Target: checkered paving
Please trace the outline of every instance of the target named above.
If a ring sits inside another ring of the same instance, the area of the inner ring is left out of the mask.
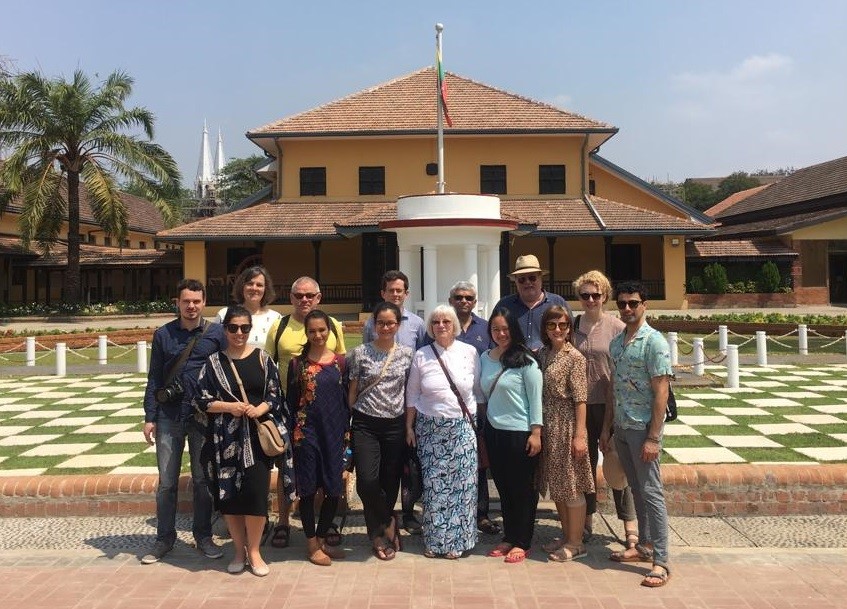
[[[680,419],[665,426],[663,463],[782,463],[847,462],[847,364],[807,367],[782,365],[765,368],[744,367],[739,389],[676,386]],[[144,442],[141,430],[144,413],[141,404],[146,378],[136,374],[103,374],[86,377],[37,376],[0,380],[0,476],[54,474],[156,473],[155,450]],[[721,367],[709,367],[708,372],[718,377],[726,370]],[[187,457],[182,466],[187,472]]]

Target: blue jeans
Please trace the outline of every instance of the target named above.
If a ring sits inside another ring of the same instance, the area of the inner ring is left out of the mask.
[[[644,462],[641,458],[642,447],[648,434],[648,430],[626,429],[615,428],[613,437],[621,464],[626,474],[633,495],[638,523],[640,544],[653,543],[653,564],[668,568],[668,516],[660,473],[659,460]]]
[[[200,460],[201,449],[205,440],[205,431],[192,419],[185,421],[177,421],[160,416],[156,422],[155,437],[159,482],[156,496],[157,540],[172,545],[176,539],[176,529],[175,525],[178,501],[178,487],[183,453],[186,439],[188,440],[193,492],[193,519],[192,530],[195,540],[199,541],[212,536],[211,519],[213,508],[212,499]]]

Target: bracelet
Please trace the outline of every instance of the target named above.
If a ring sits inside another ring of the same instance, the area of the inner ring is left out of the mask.
[[[645,441],[651,442],[652,443],[659,444],[661,443],[660,439],[653,437],[648,436]]]

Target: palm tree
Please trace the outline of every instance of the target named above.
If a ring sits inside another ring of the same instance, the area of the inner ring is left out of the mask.
[[[80,183],[86,189],[93,216],[104,231],[122,242],[127,233],[127,210],[117,186],[119,179],[134,184],[157,206],[168,226],[178,221],[178,210],[165,200],[164,193],[179,184],[180,176],[175,160],[160,146],[152,142],[154,115],[144,107],[126,108],[124,103],[132,91],[133,79],[121,71],[114,72],[96,88],[82,71],[76,71],[70,83],[62,78],[48,79],[36,71],[0,79],[0,148],[11,152],[0,167],[0,213],[13,198],[21,203],[20,227],[23,244],[27,247],[33,240],[46,250],[59,240],[63,221],[67,218],[68,267],[64,277],[64,301],[79,303],[81,287],[79,259]],[[144,136],[133,135],[129,131],[141,128]]]

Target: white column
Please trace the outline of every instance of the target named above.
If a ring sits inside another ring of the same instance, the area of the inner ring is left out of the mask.
[[[679,362],[678,339],[678,333],[671,331],[667,333],[668,341],[670,347],[671,359],[671,366],[677,366]]]
[[[495,305],[500,299],[500,257],[499,246],[489,246],[487,250],[489,290],[488,305],[488,316],[492,313]]]
[[[139,373],[148,373],[147,345],[147,341],[137,341],[136,345],[137,347],[137,362],[136,371]]]
[[[424,316],[428,315],[437,305],[438,301],[438,291],[437,293],[438,277],[438,257],[437,246],[425,245],[423,255],[423,265],[424,305],[425,309]]]
[[[108,352],[107,351],[107,335],[99,335],[98,338],[98,365],[106,365],[107,363]]]
[[[56,356],[56,376],[62,377],[66,376],[66,343],[59,342],[55,344]]]
[[[472,283],[479,289],[478,255],[478,248],[476,244],[466,244],[464,247],[464,275],[466,279]]]
[[[490,273],[487,256],[481,254],[478,258],[479,262],[479,283],[477,286],[477,294],[478,298],[477,305],[477,314],[487,319],[491,309],[489,297],[490,285],[489,277]],[[486,251],[483,248],[483,253]]]
[[[719,325],[718,329],[719,331],[719,349],[720,353],[725,355],[727,353],[728,337],[728,326],[724,325]]]
[[[767,337],[765,331],[756,331],[757,357],[757,365],[762,366],[768,366],[767,347]]]
[[[410,277],[414,277],[413,270],[414,261],[413,256],[413,249],[410,247],[398,247],[398,269]]]
[[[799,354],[804,355],[808,355],[808,337],[807,333],[808,329],[806,324],[798,324],[798,348]]]
[[[705,372],[705,359],[703,338],[699,337],[693,339],[693,362],[692,366],[694,375],[699,376],[704,376]]]
[[[25,338],[26,352],[26,366],[35,366],[35,346],[36,341],[34,336],[30,336]]]
[[[739,360],[738,345],[727,345],[727,355],[726,359],[727,363],[727,378],[725,383],[725,387],[730,388],[738,388],[740,384],[739,381]]]

